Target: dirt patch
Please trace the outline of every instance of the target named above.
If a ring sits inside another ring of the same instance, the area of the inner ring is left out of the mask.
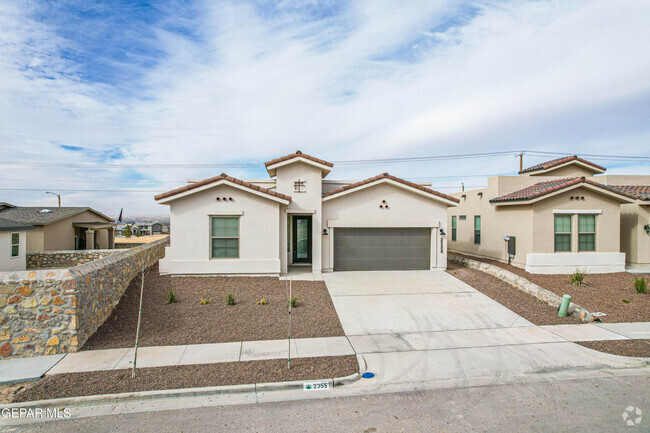
[[[70,397],[145,391],[203,387],[244,384],[276,382],[343,377],[358,372],[358,363],[355,355],[336,357],[301,358],[292,360],[291,370],[287,370],[287,361],[281,359],[163,367],[139,369],[136,379],[131,379],[131,370],[114,370],[51,375],[31,384],[14,397],[14,402],[19,402]]]
[[[502,263],[494,260],[473,257],[455,253],[455,255],[497,266],[523,277],[545,289],[559,295],[568,294],[572,296],[572,302],[583,307],[591,312],[602,312],[608,315],[600,319],[604,322],[627,322],[650,321],[650,294],[636,294],[633,284],[634,275],[628,273],[588,274],[585,279],[586,286],[580,287],[573,286],[569,281],[568,274],[555,274],[547,275],[531,274],[520,268]],[[639,275],[645,277],[650,284],[650,274]],[[629,303],[623,302],[622,299],[628,300]]]
[[[643,339],[639,340],[612,340],[596,341],[580,342],[576,343],[585,347],[602,352],[624,356],[650,358],[650,339]]]
[[[287,338],[288,329],[287,294],[284,282],[272,277],[180,277],[162,276],[158,274],[158,265],[154,265],[145,278],[145,283],[140,340],[140,347],[281,339]],[[293,281],[292,294],[297,297],[297,307],[292,310],[291,338],[343,336],[344,332],[324,282],[316,281]],[[140,294],[139,279],[135,278],[108,319],[85,344],[82,350],[130,347],[134,345]],[[227,293],[234,293],[237,305],[227,306]],[[173,289],[178,303],[168,305],[169,293]],[[263,298],[268,302],[265,306],[256,304]],[[201,304],[201,298],[211,301],[209,304]]]
[[[447,272],[478,290],[536,325],[573,324],[580,323],[579,318],[575,318],[571,316],[563,317],[558,317],[556,308],[490,275],[475,269],[466,267],[450,261],[448,263]]]
[[[23,388],[30,386],[30,383],[17,383],[19,384],[5,385],[0,386],[0,404],[7,404],[12,402],[18,389]]]

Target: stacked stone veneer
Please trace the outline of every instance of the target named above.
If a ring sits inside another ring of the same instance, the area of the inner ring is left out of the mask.
[[[115,248],[118,249],[126,249],[133,248],[139,246],[144,244],[140,242],[132,242],[134,243],[128,242],[118,242],[120,243],[115,243]]]
[[[79,265],[103,258],[109,255],[119,252],[113,249],[106,249],[102,250],[87,250],[55,251],[33,252],[26,254],[26,265],[27,269],[67,268],[75,267]]]
[[[495,277],[500,280],[541,300],[552,306],[559,308],[562,301],[561,297],[514,273],[497,266],[464,257],[456,256],[449,254],[447,259],[465,266],[479,270]],[[571,303],[568,311],[570,315],[579,316],[583,322],[592,322],[594,318],[592,313],[577,304]]]
[[[164,256],[164,249],[168,242],[166,238],[133,249],[123,250],[94,261],[71,268],[0,273],[0,359],[12,357],[27,357],[37,355],[76,352],[109,316],[134,277]]]

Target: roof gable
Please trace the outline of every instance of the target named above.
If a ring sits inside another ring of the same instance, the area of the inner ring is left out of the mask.
[[[387,172],[379,175],[332,190],[323,195],[323,201],[327,201],[332,199],[370,187],[384,183],[390,183],[401,188],[406,189],[432,199],[454,206],[459,203],[459,199],[439,192],[423,186],[388,174]]]
[[[327,176],[331,170],[334,164],[318,158],[305,154],[299,150],[294,153],[268,161],[265,164],[267,171],[271,177],[275,176],[277,172],[277,168],[297,162],[303,162],[319,168],[321,169],[323,178]]]
[[[575,155],[571,156],[568,156],[548,161],[532,166],[520,171],[519,174],[525,174],[532,173],[539,174],[548,172],[568,165],[575,164],[597,173],[602,173],[606,171],[606,168],[586,160]]]
[[[111,218],[89,207],[24,207],[17,206],[0,211],[0,218],[8,219],[14,221],[25,224],[39,226],[52,224],[87,211],[91,212],[108,221],[113,221]]]
[[[610,186],[601,184],[584,177],[574,177],[572,178],[563,178],[540,182],[525,188],[497,197],[490,199],[490,203],[497,205],[529,204],[552,196],[557,193],[580,187],[586,187],[602,194],[609,195],[623,202],[632,202],[634,198],[631,194],[622,191]]]
[[[291,200],[291,196],[286,195],[269,189],[258,186],[222,173],[221,175],[190,184],[155,196],[155,200],[163,204],[179,198],[223,184],[227,184],[247,192],[255,194],[264,198],[270,199],[287,205]]]

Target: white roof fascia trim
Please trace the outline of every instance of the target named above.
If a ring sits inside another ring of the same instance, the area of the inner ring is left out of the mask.
[[[289,204],[290,201],[261,192],[229,181],[222,178],[221,180],[181,193],[156,201],[160,204],[165,204],[174,200],[218,186],[224,184],[258,196],[278,202],[282,204]]]
[[[458,203],[446,199],[420,190],[416,188],[401,183],[388,178],[382,178],[375,181],[352,188],[323,198],[323,202],[344,196],[350,193],[356,192],[383,183],[388,183],[392,185],[428,198],[442,202],[456,207]]]
[[[577,188],[583,187],[619,200],[628,203],[633,203],[634,200],[617,193],[614,193],[605,189],[583,182],[582,182],[566,188],[561,189],[552,193],[546,194],[531,200],[526,200],[503,202],[492,203],[492,205],[499,206],[518,205],[531,204]]]
[[[275,171],[279,168],[290,164],[298,162],[302,162],[313,166],[321,169],[326,172],[325,174],[329,173],[332,169],[332,167],[322,164],[316,162],[306,158],[299,157],[295,157],[290,159],[273,164],[266,167],[267,172]]]
[[[582,162],[577,160],[571,160],[564,163],[555,166],[540,170],[533,171],[526,173],[521,173],[525,175],[527,174],[529,175],[534,174],[545,173],[573,164],[577,164],[581,166],[597,173],[602,173],[606,172],[593,166]]]
[[[578,209],[574,210],[555,209],[551,212],[554,214],[585,214],[589,215],[596,214],[602,214],[602,210],[582,210]]]

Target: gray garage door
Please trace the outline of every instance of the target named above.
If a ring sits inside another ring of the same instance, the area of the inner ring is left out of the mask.
[[[334,271],[383,270],[423,270],[430,269],[430,245],[431,229],[423,228],[335,228],[334,233]]]

